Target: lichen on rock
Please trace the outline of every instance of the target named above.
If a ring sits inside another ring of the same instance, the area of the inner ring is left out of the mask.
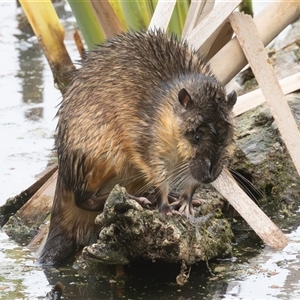
[[[142,208],[135,200],[129,199],[125,189],[117,185],[110,194],[106,202],[103,212],[97,216],[95,222],[101,226],[98,242],[83,249],[83,258],[92,259],[107,264],[126,264],[139,259],[154,260],[160,260],[171,263],[184,263],[189,266],[199,261],[206,261],[214,257],[227,256],[231,253],[231,242],[233,238],[233,234],[230,226],[227,220],[223,218],[219,208],[209,212],[204,203],[202,208],[196,210],[194,217],[187,218],[181,215],[167,216],[156,210]],[[206,211],[205,215],[201,215],[201,211]]]

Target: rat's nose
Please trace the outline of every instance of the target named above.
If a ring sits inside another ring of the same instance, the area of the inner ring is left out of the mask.
[[[210,174],[212,170],[212,164],[210,159],[209,158],[205,158],[205,161],[206,167],[209,172]]]

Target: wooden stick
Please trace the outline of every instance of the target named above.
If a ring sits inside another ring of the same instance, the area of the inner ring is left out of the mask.
[[[237,116],[247,111],[256,107],[257,106],[262,104],[266,101],[261,89],[257,89],[255,90],[250,92],[246,94],[239,97],[237,102],[234,107],[233,111],[236,116]],[[300,89],[300,72],[299,72],[295,74],[287,77],[279,81],[279,83],[281,87],[284,94],[286,95]]]
[[[30,199],[49,179],[56,171],[57,169],[57,165],[54,165],[45,171],[45,173],[41,175],[41,178],[39,179],[29,187],[16,196],[12,198],[8,199],[4,205],[0,207],[0,217],[1,215],[0,227],[4,226],[5,224],[8,220],[11,215],[16,213],[26,202],[30,200]]]
[[[230,177],[229,172],[223,172],[223,175],[216,180],[213,184],[218,191],[225,197],[263,240],[268,245],[276,249],[284,248],[288,241],[284,235],[273,223],[269,218],[263,216],[263,212],[252,202]],[[282,30],[299,16],[300,8],[299,2],[282,2],[270,3],[255,20],[260,37],[265,45],[275,38]],[[236,38],[234,38],[213,57],[210,62],[212,69],[216,75],[223,84],[227,83],[247,64],[247,60]],[[242,27],[248,26],[243,23]],[[259,222],[262,217],[263,223]]]
[[[293,161],[300,176],[300,134],[297,126],[279,83],[274,70],[270,62],[266,51],[263,44],[260,39],[257,29],[251,17],[240,13],[233,13],[230,19],[231,25],[235,32],[237,38],[246,56],[254,74],[260,86],[266,100],[269,105],[271,111],[276,123]]]
[[[20,218],[24,224],[30,227],[33,223],[38,226],[43,223],[45,219],[49,214],[51,210],[56,184],[57,176],[57,171],[56,171],[39,190],[33,195],[28,202],[19,209],[15,215],[15,217]],[[9,224],[10,220],[6,223]]]
[[[263,241],[267,245],[275,249],[283,249],[288,243],[288,239],[282,232],[265,214],[244,192],[236,183],[227,169],[224,169],[221,174],[212,184],[230,203],[235,209],[245,220]]]
[[[32,239],[27,246],[27,247],[30,251],[35,252],[35,257],[39,257],[46,241],[46,237],[48,233],[50,224],[48,223],[44,225]]]
[[[222,29],[226,20],[229,16],[236,8],[241,2],[240,0],[234,0],[230,2],[221,2],[203,19],[201,23],[196,26],[196,27],[186,38],[189,44],[199,51],[203,57],[207,57],[206,56],[210,50],[211,46]]]
[[[160,28],[161,29],[166,30],[168,26],[170,20],[174,9],[176,4],[176,0],[170,0],[168,1],[160,0],[157,4],[156,8],[151,20],[148,30],[152,30]]]
[[[300,13],[300,1],[282,1],[273,2],[266,6],[254,20],[260,37],[264,45],[268,44],[285,28],[299,17]],[[234,38],[217,53],[210,61],[211,68],[218,79],[225,85],[247,65],[247,60],[236,38]]]
[[[189,9],[184,27],[182,34],[182,38],[183,36],[184,38],[192,32],[192,31],[208,13],[213,9],[215,1],[199,0],[192,0]]]
[[[224,22],[224,23],[220,29],[214,34],[212,39],[211,40],[211,44],[208,52],[206,56],[205,57],[206,60],[210,60],[214,55],[231,40],[234,32],[233,31],[229,22]]]

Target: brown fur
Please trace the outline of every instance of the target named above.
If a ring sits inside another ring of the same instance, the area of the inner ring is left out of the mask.
[[[48,239],[40,259],[42,263],[61,263],[78,248],[95,241],[99,230],[93,223],[95,217],[102,209],[107,193],[118,183],[126,187],[127,191],[136,196],[141,196],[151,187],[156,187],[160,211],[168,213],[170,210],[167,197],[171,187],[180,185],[185,189],[180,201],[189,207],[194,192],[199,182],[211,182],[219,175],[226,160],[229,146],[233,143],[232,108],[236,98],[235,92],[227,97],[224,89],[213,75],[208,65],[183,42],[179,42],[173,37],[169,37],[162,32],[122,34],[106,42],[96,50],[88,53],[82,63],[82,67],[75,71],[73,79],[66,92],[58,113],[59,120],[56,144],[58,153],[59,173]]]

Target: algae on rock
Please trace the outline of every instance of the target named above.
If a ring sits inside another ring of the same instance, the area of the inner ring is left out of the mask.
[[[233,236],[230,225],[227,220],[223,218],[219,209],[208,212],[205,203],[195,212],[195,217],[186,218],[185,216],[177,215],[168,217],[162,214],[157,210],[143,209],[136,201],[129,199],[125,189],[117,185],[110,194],[105,204],[104,211],[96,218],[95,222],[102,226],[97,243],[84,248],[83,253],[83,258],[90,258],[106,264],[127,264],[135,260],[141,259],[152,260],[161,260],[171,263],[184,263],[189,266],[199,261],[206,261],[214,257],[221,257],[228,256],[231,252],[231,243]],[[201,215],[201,211],[206,211],[206,214]]]

